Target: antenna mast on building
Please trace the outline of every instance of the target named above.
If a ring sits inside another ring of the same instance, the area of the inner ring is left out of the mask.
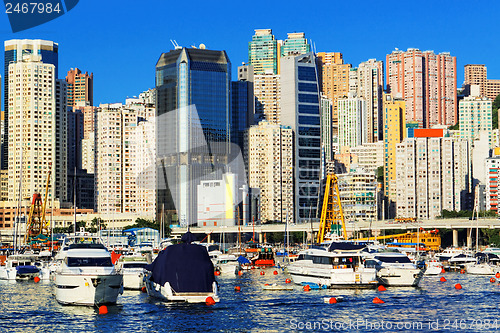
[[[175,50],[182,49],[182,47],[178,45],[178,43],[174,40],[170,39],[172,40],[170,40],[173,45],[175,49]]]

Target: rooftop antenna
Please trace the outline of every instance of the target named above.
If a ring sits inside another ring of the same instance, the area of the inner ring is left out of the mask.
[[[182,49],[182,47],[178,45],[178,43],[174,40],[170,39],[172,40],[170,40],[173,45],[175,49],[175,50]]]

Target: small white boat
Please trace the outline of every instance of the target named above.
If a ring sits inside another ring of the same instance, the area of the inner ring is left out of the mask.
[[[66,237],[65,242],[62,247],[64,251],[64,258],[60,266],[55,273],[55,297],[58,302],[62,304],[94,306],[104,304],[115,304],[119,295],[123,292],[123,275],[113,265],[110,253],[102,243],[98,237],[94,237],[87,234],[82,234],[71,237]]]
[[[442,263],[437,260],[433,259],[425,262],[426,268],[424,275],[437,275],[442,273],[443,267]]]
[[[240,265],[238,261],[236,256],[227,254],[219,254],[216,258],[216,270],[220,271],[222,275],[237,274],[237,273],[240,269]]]
[[[489,264],[491,263],[468,263],[466,264],[465,265],[465,269],[468,274],[477,275],[494,275],[498,272],[500,272],[500,266]]]
[[[39,276],[40,274],[40,268],[36,265],[37,257],[38,256],[32,255],[14,254],[16,255],[10,255],[7,259],[4,266],[0,266],[0,280],[29,280]]]
[[[418,285],[423,276],[424,272],[423,270],[417,268],[415,264],[411,262],[407,255],[397,252],[383,252],[381,253],[375,253],[373,258],[376,262],[377,272],[377,277],[381,284],[387,286],[410,286],[414,287]]]
[[[143,256],[126,256],[122,257],[118,263],[123,275],[123,285],[124,289],[137,290],[141,290],[145,286],[144,279],[146,273],[145,266],[149,264],[147,257]]]
[[[192,303],[205,303],[219,302],[218,289],[214,274],[214,267],[205,246],[196,244],[192,244],[194,237],[189,231],[181,237],[182,243],[169,246],[160,252],[153,262],[145,268],[149,271],[146,275],[145,282],[148,295],[155,298],[165,301],[176,301]]]
[[[279,285],[275,284],[269,285],[270,284],[266,284],[263,286],[263,290],[269,290],[273,291],[280,290],[292,290],[294,289],[293,286],[287,285]]]

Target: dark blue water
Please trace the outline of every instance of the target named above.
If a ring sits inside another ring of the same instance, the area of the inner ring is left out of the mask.
[[[109,314],[99,315],[97,309],[92,308],[59,305],[53,296],[51,283],[17,282],[0,281],[0,332],[7,332],[265,332],[328,332],[337,331],[370,332],[500,332],[500,284],[489,282],[490,277],[471,276],[454,273],[446,273],[447,282],[440,282],[439,277],[424,277],[419,288],[389,288],[384,292],[373,290],[313,290],[305,293],[298,285],[294,291],[263,291],[262,286],[266,283],[283,284],[287,276],[281,273],[276,276],[272,274],[274,269],[267,269],[264,276],[259,275],[259,271],[246,272],[242,277],[228,276],[219,278],[221,302],[213,306],[163,303],[150,298],[144,293],[127,291],[119,297],[118,305],[108,307]],[[346,301],[336,304],[324,303],[324,297],[343,296]],[[373,304],[372,299],[378,295],[386,304]],[[464,288],[458,291],[453,287],[459,282]],[[241,286],[241,292],[233,291],[236,285]]]

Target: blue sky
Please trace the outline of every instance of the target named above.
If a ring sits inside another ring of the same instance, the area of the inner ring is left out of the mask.
[[[498,14],[500,3],[496,1],[422,0],[418,2],[401,0],[397,1],[321,1],[315,2],[294,1],[226,1],[108,0],[80,0],[79,4],[68,13],[52,21],[19,33],[12,33],[6,13],[0,13],[0,33],[4,39],[39,38],[59,42],[59,74],[62,79],[68,70],[75,67],[94,73],[94,104],[102,103],[123,102],[127,96],[134,96],[147,89],[154,87],[154,66],[161,53],[173,49],[170,39],[176,40],[179,45],[187,47],[204,43],[209,49],[226,50],[233,66],[233,79],[238,65],[247,61],[248,42],[256,29],[271,28],[277,39],[286,39],[286,32],[305,32],[307,38],[313,40],[317,51],[334,51],[343,53],[345,61],[356,66],[361,62],[371,58],[385,60],[385,56],[397,47],[405,50],[410,47],[438,52],[448,52],[457,57],[458,85],[463,83],[463,65],[470,63],[487,64],[489,78],[500,79],[500,51]]]

